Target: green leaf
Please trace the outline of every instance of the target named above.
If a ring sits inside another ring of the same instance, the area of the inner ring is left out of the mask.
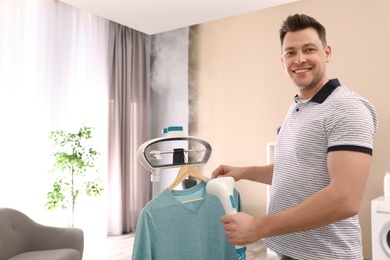
[[[71,133],[61,130],[53,131],[49,133],[49,138],[52,142],[52,149],[53,163],[52,167],[48,172],[57,178],[52,186],[52,190],[47,193],[47,198],[45,206],[48,210],[53,210],[60,207],[65,209],[70,208],[75,204],[80,195],[85,194],[88,196],[97,196],[102,194],[104,188],[99,169],[96,168],[99,152],[92,144],[92,128],[82,124],[77,133]]]

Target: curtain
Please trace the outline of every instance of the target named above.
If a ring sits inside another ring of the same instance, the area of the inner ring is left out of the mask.
[[[150,139],[150,93],[149,89],[150,45],[148,36],[55,0],[0,0],[0,7],[0,104],[0,168],[0,207],[10,207],[23,211],[37,221],[49,225],[66,226],[68,220],[55,212],[45,211],[46,194],[51,188],[50,176],[48,172],[52,165],[51,156],[51,145],[48,138],[50,131],[57,130],[76,131],[82,123],[95,128],[94,139],[101,153],[99,163],[101,169],[107,177],[105,193],[95,202],[87,201],[79,201],[79,215],[84,219],[75,226],[81,226],[88,236],[89,231],[115,235],[134,231],[140,213],[143,207],[150,199],[150,174],[139,163],[137,157],[137,149],[144,142]]]
[[[47,192],[53,187],[49,170],[52,166],[51,155],[51,142],[48,138],[50,132],[56,130],[77,131],[82,123],[95,128],[94,137],[95,144],[101,152],[101,170],[107,173],[107,127],[108,109],[107,36],[108,22],[104,19],[54,0],[0,0],[0,124],[0,158],[1,163],[0,178],[0,207],[9,207],[21,210],[40,223],[67,226],[67,215],[64,221],[57,213],[44,210]],[[105,213],[97,206],[97,212],[89,209],[87,203],[82,208],[85,218],[95,220],[100,222],[88,221],[95,227],[105,226]],[[95,215],[100,217],[90,218]]]
[[[108,58],[109,74],[109,154],[108,199],[108,235],[118,235],[134,231],[141,211],[144,206],[150,199],[150,174],[140,164],[137,157],[137,150],[142,143],[150,139],[150,93],[149,84],[150,62],[150,37],[144,34],[110,21],[109,28],[109,54]]]

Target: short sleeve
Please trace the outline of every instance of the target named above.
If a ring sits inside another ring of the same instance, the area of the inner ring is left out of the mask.
[[[328,151],[343,150],[352,150],[366,152],[372,151],[374,138],[377,128],[377,115],[372,105],[368,101],[354,97],[346,97],[338,100],[330,116],[327,121],[326,128],[328,136]]]

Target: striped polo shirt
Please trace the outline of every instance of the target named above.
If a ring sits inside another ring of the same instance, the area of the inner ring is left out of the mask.
[[[310,196],[327,186],[330,182],[327,166],[327,153],[339,150],[348,150],[372,154],[374,137],[377,129],[377,116],[373,106],[365,99],[347,88],[341,85],[337,79],[331,79],[309,100],[301,100],[296,96],[283,123],[275,144],[274,169],[269,208],[269,214],[273,214],[296,206]],[[343,259],[363,259],[362,250],[361,231],[357,214],[356,216],[315,229],[266,238],[266,246],[275,251],[300,260]]]

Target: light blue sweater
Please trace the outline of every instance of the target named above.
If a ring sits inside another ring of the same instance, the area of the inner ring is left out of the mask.
[[[184,190],[176,190],[170,191],[167,188],[145,206],[140,216],[137,227],[134,244],[132,258],[134,260],[216,260],[237,260],[237,255],[234,246],[229,243],[225,235],[220,218],[225,212],[218,198],[205,192],[205,183],[201,183],[191,188]],[[234,190],[234,195],[237,206],[237,211],[241,211],[241,203],[238,191]],[[203,197],[202,201],[183,204],[180,202],[182,201],[196,198]]]

